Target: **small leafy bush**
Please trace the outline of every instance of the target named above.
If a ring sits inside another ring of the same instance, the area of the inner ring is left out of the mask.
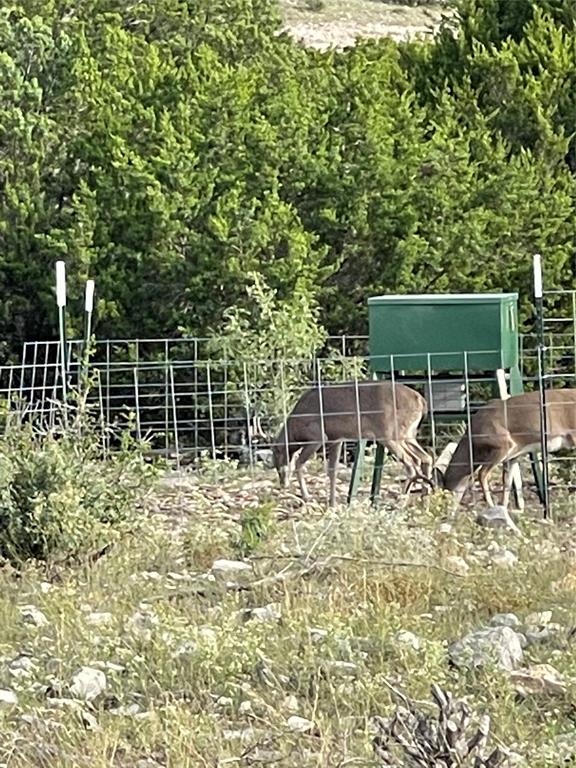
[[[243,510],[240,521],[240,525],[241,529],[240,534],[235,544],[235,548],[240,557],[248,557],[257,550],[270,534],[273,526],[273,518],[272,514],[274,507],[273,502],[266,502],[254,508],[247,508]]]
[[[135,509],[157,473],[155,468],[144,461],[141,447],[130,441],[128,435],[122,435],[120,450],[107,458],[103,458],[99,436],[94,430],[73,426],[67,429],[59,427],[45,431],[32,424],[17,423],[8,427],[0,443],[0,556],[16,564],[31,559],[53,562],[74,560],[98,551],[115,541],[135,520]]]

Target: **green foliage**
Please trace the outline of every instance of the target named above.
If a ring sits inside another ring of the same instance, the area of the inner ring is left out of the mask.
[[[77,424],[67,429],[54,429],[44,433],[31,424],[13,424],[8,426],[0,447],[0,556],[16,563],[32,558],[51,562],[82,558],[98,551],[117,540],[135,520],[135,506],[142,497],[155,474],[153,467],[144,462],[141,451],[123,435],[121,451],[103,460],[98,435]]]
[[[246,407],[250,411],[279,420],[302,384],[310,380],[313,373],[314,354],[327,337],[318,320],[318,309],[299,285],[289,300],[279,300],[276,291],[267,286],[260,275],[254,273],[249,276],[252,282],[247,289],[251,309],[235,306],[225,311],[223,327],[210,340],[208,348],[212,355],[226,361],[230,386],[235,388],[247,398]]]
[[[576,148],[576,7],[573,0],[459,0],[434,42],[397,43],[385,38],[339,52],[306,50],[283,34],[274,0],[142,0],[87,0],[71,13],[62,1],[15,0],[0,10],[0,276],[0,355],[18,355],[21,340],[54,336],[53,261],[65,257],[70,277],[72,332],[81,325],[80,287],[87,275],[97,278],[96,334],[101,337],[172,336],[177,332],[201,335],[230,325],[229,307],[237,308],[236,323],[252,321],[252,274],[256,272],[290,317],[320,308],[314,320],[332,333],[366,332],[366,297],[374,292],[519,290],[523,295],[522,319],[529,319],[529,260],[534,250],[544,253],[547,287],[571,286],[573,273]]]
[[[273,526],[273,514],[275,510],[275,506],[273,501],[261,504],[254,508],[245,508],[242,512],[240,520],[241,531],[235,543],[235,549],[238,555],[243,558],[248,557],[256,551],[270,534]]]

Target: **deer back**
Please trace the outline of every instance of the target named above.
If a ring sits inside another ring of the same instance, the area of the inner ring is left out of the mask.
[[[425,399],[417,392],[402,384],[385,381],[364,381],[330,384],[311,388],[304,393],[296,404],[288,420],[290,442],[305,442],[323,434],[328,440],[359,439],[403,439],[408,432],[412,433],[426,413],[427,408]]]

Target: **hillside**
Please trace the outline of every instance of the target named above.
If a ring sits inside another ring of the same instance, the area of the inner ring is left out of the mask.
[[[402,4],[391,4],[368,0],[282,0],[283,12],[287,29],[298,39],[315,48],[324,49],[333,46],[340,48],[353,44],[356,36],[373,37],[389,36],[398,41],[417,36],[429,36],[438,26],[445,10],[441,6],[413,7]]]

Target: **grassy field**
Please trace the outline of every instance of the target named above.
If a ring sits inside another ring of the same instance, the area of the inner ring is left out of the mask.
[[[439,26],[442,14],[447,12],[441,5],[423,6],[409,6],[372,0],[281,0],[286,29],[296,38],[303,41],[308,46],[323,49],[331,47],[342,47],[354,44],[356,36],[369,37],[388,36],[398,40],[408,39],[416,36],[427,37]]]
[[[377,766],[372,749],[374,715],[389,716],[404,695],[428,701],[433,681],[468,701],[474,712],[491,714],[495,745],[504,745],[518,755],[509,764],[536,767],[561,765],[557,744],[561,734],[573,732],[575,712],[576,649],[570,629],[575,622],[576,540],[569,520],[550,527],[527,514],[518,521],[524,535],[478,527],[468,511],[447,523],[447,499],[441,494],[401,504],[394,483],[388,501],[377,511],[362,503],[328,512],[319,504],[302,505],[291,493],[277,494],[270,471],[248,474],[223,464],[200,475],[165,476],[149,497],[141,525],[100,559],[78,566],[27,567],[19,573],[6,566],[0,573],[1,732],[0,764],[14,768],[63,768],[227,766]],[[519,696],[509,673],[490,665],[472,672],[448,664],[447,646],[467,633],[487,626],[494,614],[514,612],[520,621],[548,625],[549,631],[524,649],[523,667],[551,663],[564,679],[559,691]],[[227,572],[213,562],[223,558],[243,561],[244,569]],[[526,618],[537,611],[552,611],[552,616]],[[505,549],[518,559],[501,557]]]

